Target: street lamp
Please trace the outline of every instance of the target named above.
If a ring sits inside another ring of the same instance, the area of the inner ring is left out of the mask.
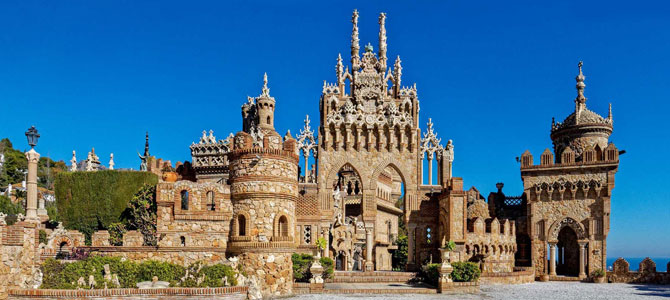
[[[38,139],[40,136],[37,130],[34,126],[31,126],[26,132],[25,134],[27,138],[29,146],[30,144],[31,148],[34,148],[36,146]]]

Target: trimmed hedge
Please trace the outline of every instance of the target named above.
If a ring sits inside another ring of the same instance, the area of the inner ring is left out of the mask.
[[[157,276],[158,280],[170,282],[170,287],[220,287],[224,286],[222,278],[226,277],[229,284],[233,286],[237,284],[235,277],[236,273],[233,268],[227,265],[220,264],[205,266],[198,262],[186,267],[167,262],[150,260],[139,263],[117,257],[91,256],[86,259],[69,263],[63,263],[53,259],[47,259],[40,268],[44,275],[41,289],[78,289],[77,281],[82,276],[87,283],[90,275],[94,276],[96,282],[95,289],[103,289],[106,281],[108,288],[113,288],[112,282],[104,280],[104,265],[109,263],[110,273],[117,274],[121,288],[135,288],[137,283],[144,281],[151,281],[153,276]],[[189,276],[185,278],[187,271]]]
[[[309,270],[314,259],[312,255],[299,253],[295,253],[292,255],[293,269],[293,277],[296,282],[309,282],[309,279],[313,276]],[[323,268],[324,268],[323,279],[326,279],[331,277],[334,271],[334,263],[332,259],[327,257],[321,257],[319,261]]]
[[[62,172],[56,175],[55,184],[55,194],[59,218],[67,229],[79,230],[85,235],[88,244],[91,236],[96,230],[108,229],[110,224],[121,221],[122,214],[137,191],[145,184],[155,185],[158,181],[157,175],[147,172],[104,170],[95,172]]]
[[[477,281],[481,275],[481,271],[476,263],[470,262],[453,262],[451,264],[453,268],[453,272],[451,273],[451,277],[454,282],[470,282]],[[439,277],[439,271],[441,264],[436,263],[423,266],[422,270],[420,275],[426,283],[437,286]]]

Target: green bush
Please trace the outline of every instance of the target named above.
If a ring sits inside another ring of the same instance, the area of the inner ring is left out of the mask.
[[[157,237],[156,233],[157,229],[157,216],[156,189],[155,185],[144,184],[133,197],[129,203],[125,214],[127,215],[127,222],[130,228],[139,230],[143,234],[145,246],[157,246]]]
[[[62,263],[54,259],[47,259],[41,267],[44,277],[41,289],[76,289],[78,278],[83,277],[87,282],[90,275],[94,276],[96,283],[95,289],[103,288],[106,282],[108,287],[113,287],[112,282],[105,281],[103,272],[105,264],[109,264],[110,273],[117,274],[121,288],[135,288],[137,283],[144,281],[151,281],[154,275],[160,280],[170,282],[170,287],[219,287],[224,286],[222,278],[227,277],[229,285],[236,285],[235,271],[232,267],[221,264],[206,266],[199,262],[192,264],[188,268],[168,262],[162,262],[150,260],[139,263],[128,260],[123,260],[119,257],[90,256],[86,259],[70,263]],[[187,268],[189,272],[189,277],[185,278]],[[199,285],[197,279],[201,279]]]
[[[453,262],[452,265],[454,269],[451,275],[454,282],[470,282],[477,281],[481,275],[481,271],[479,267],[476,263],[470,262]]]
[[[300,282],[309,282],[309,280],[312,276],[309,270],[314,260],[313,256],[309,254],[297,253],[292,254],[293,270],[293,277],[295,281]],[[334,271],[334,263],[332,259],[327,257],[322,257],[319,261],[324,269],[323,278],[326,279],[331,277]]]
[[[115,246],[122,246],[123,242],[123,236],[127,231],[125,226],[123,223],[117,222],[118,223],[113,223],[108,226],[108,231],[110,235],[109,240],[110,245]]]
[[[420,272],[419,276],[424,279],[423,280],[424,282],[434,286],[437,286],[439,277],[439,271],[441,264],[437,263],[432,263],[434,264],[428,264],[424,266],[423,267]]]
[[[80,230],[86,237],[87,244],[90,244],[90,237],[95,230],[107,229],[110,224],[120,221],[122,214],[128,206],[129,202],[140,188],[145,184],[155,185],[159,179],[155,174],[148,172],[122,171],[111,170],[105,170],[94,172],[61,172],[56,175],[55,184],[55,192],[58,214],[59,218],[67,229]]]
[[[46,244],[47,242],[47,234],[45,230],[41,229],[40,228],[38,237],[39,243]]]
[[[476,263],[468,262],[455,262],[451,264],[453,268],[453,272],[451,273],[451,277],[454,282],[468,282],[477,281],[481,274],[479,267]],[[439,276],[439,270],[442,264],[436,263],[430,264],[424,266],[420,272],[419,276],[423,278],[424,282],[436,286],[438,282]]]

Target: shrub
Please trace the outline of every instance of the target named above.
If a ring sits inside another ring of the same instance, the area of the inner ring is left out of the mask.
[[[39,235],[38,237],[39,243],[46,244],[47,244],[47,234],[45,230],[41,229],[39,231]]]
[[[154,275],[160,280],[170,282],[170,287],[219,287],[224,285],[222,278],[227,276],[229,285],[237,285],[235,277],[236,273],[232,267],[221,264],[217,264],[209,266],[204,266],[199,261],[188,267],[190,277],[185,278],[187,268],[172,263],[155,261],[151,260],[139,263],[117,257],[92,256],[87,259],[70,263],[62,263],[53,259],[47,259],[41,267],[44,279],[40,288],[45,289],[76,289],[78,278],[83,277],[87,282],[90,275],[94,276],[96,282],[95,289],[104,288],[105,282],[103,271],[105,263],[109,265],[110,272],[117,275],[121,288],[135,288],[138,282],[151,281]],[[107,287],[113,287],[112,283],[107,281]],[[202,281],[198,284],[199,277]]]
[[[451,264],[453,268],[453,272],[451,273],[451,277],[454,282],[470,282],[478,280],[481,274],[481,271],[476,263],[468,262],[455,262]],[[424,266],[418,276],[422,277],[424,282],[435,286],[438,284],[439,274],[439,270],[442,264],[436,263],[430,264]]]
[[[309,270],[314,260],[313,256],[309,254],[297,253],[292,254],[293,270],[293,277],[296,282],[309,282],[309,279],[313,276]],[[331,277],[334,271],[334,263],[332,259],[327,257],[323,257],[318,261],[324,269],[323,278],[325,279]]]
[[[453,281],[458,282],[470,282],[477,281],[481,274],[481,270],[477,264],[472,262],[456,262],[451,264],[454,269],[451,275]]]
[[[90,244],[90,238],[93,232],[100,229],[107,229],[111,223],[119,222],[122,214],[135,193],[145,184],[155,185],[159,179],[154,173],[144,172],[109,170],[102,170],[95,172],[61,172],[56,175],[55,182],[55,193],[58,215],[66,228],[77,230],[85,234],[87,244]]]
[[[607,274],[606,273],[603,269],[600,269],[596,270],[591,273],[591,277],[597,278],[599,277],[603,277]]]
[[[313,260],[312,255],[306,254],[294,253],[292,254],[293,270],[293,277],[295,281],[300,282],[309,282],[310,275],[309,270],[310,265]]]
[[[133,197],[131,201],[128,204],[127,214],[128,224],[131,228],[139,230],[144,235],[144,246],[157,246],[157,241],[156,231],[157,223],[157,205],[155,197],[156,195],[155,191],[156,191],[155,185],[151,185],[145,184]]]
[[[109,240],[110,245],[115,246],[122,246],[123,242],[123,236],[127,231],[125,226],[123,223],[117,222],[118,223],[113,223],[108,226],[108,231],[110,235]]]

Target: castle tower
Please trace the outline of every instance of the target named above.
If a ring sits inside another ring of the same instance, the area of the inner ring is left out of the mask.
[[[597,147],[601,150],[605,149],[608,144],[608,139],[612,132],[612,121],[611,109],[608,117],[604,118],[591,110],[587,109],[586,104],[587,99],[584,95],[585,83],[584,84],[585,77],[582,72],[583,63],[580,61],[578,65],[579,73],[576,78],[577,97],[575,99],[575,111],[566,118],[562,123],[552,121],[551,136],[554,146],[554,150],[556,162],[561,162],[562,155],[565,149],[569,146],[575,153],[575,157],[576,161],[582,161],[582,154],[587,147]]]
[[[585,85],[580,61],[577,82],[578,95],[575,101],[575,112],[568,116],[563,123],[552,122],[551,138],[554,144],[554,154],[547,148],[540,156],[540,165],[534,165],[533,157],[528,150],[521,157],[521,174],[524,186],[524,197],[527,201],[527,217],[522,218],[526,225],[519,228],[516,239],[530,240],[529,248],[518,253],[528,253],[531,257],[517,257],[517,261],[529,261],[534,268],[537,276],[566,276],[578,278],[584,278],[593,271],[606,268],[607,237],[609,229],[611,198],[615,177],[619,163],[619,150],[607,140],[612,132],[612,115],[604,118],[586,108]]]
[[[232,150],[229,155],[230,165],[231,200],[233,208],[232,230],[228,246],[228,253],[239,256],[239,261],[244,271],[261,286],[264,297],[273,297],[292,293],[292,266],[291,255],[297,250],[294,238],[295,216],[295,205],[298,195],[298,167],[297,142],[288,132],[283,141],[281,136],[275,132],[270,122],[259,146],[251,134],[243,131],[236,134],[233,140]],[[268,95],[267,84],[257,101],[259,116],[272,117],[275,101]],[[263,270],[263,276],[259,275],[258,270]]]
[[[259,118],[258,123],[259,127],[265,130],[274,130],[274,117],[275,99],[270,96],[269,92],[267,74],[265,73],[263,78],[264,82],[261,95],[256,98],[256,102],[258,111],[258,116]]]

